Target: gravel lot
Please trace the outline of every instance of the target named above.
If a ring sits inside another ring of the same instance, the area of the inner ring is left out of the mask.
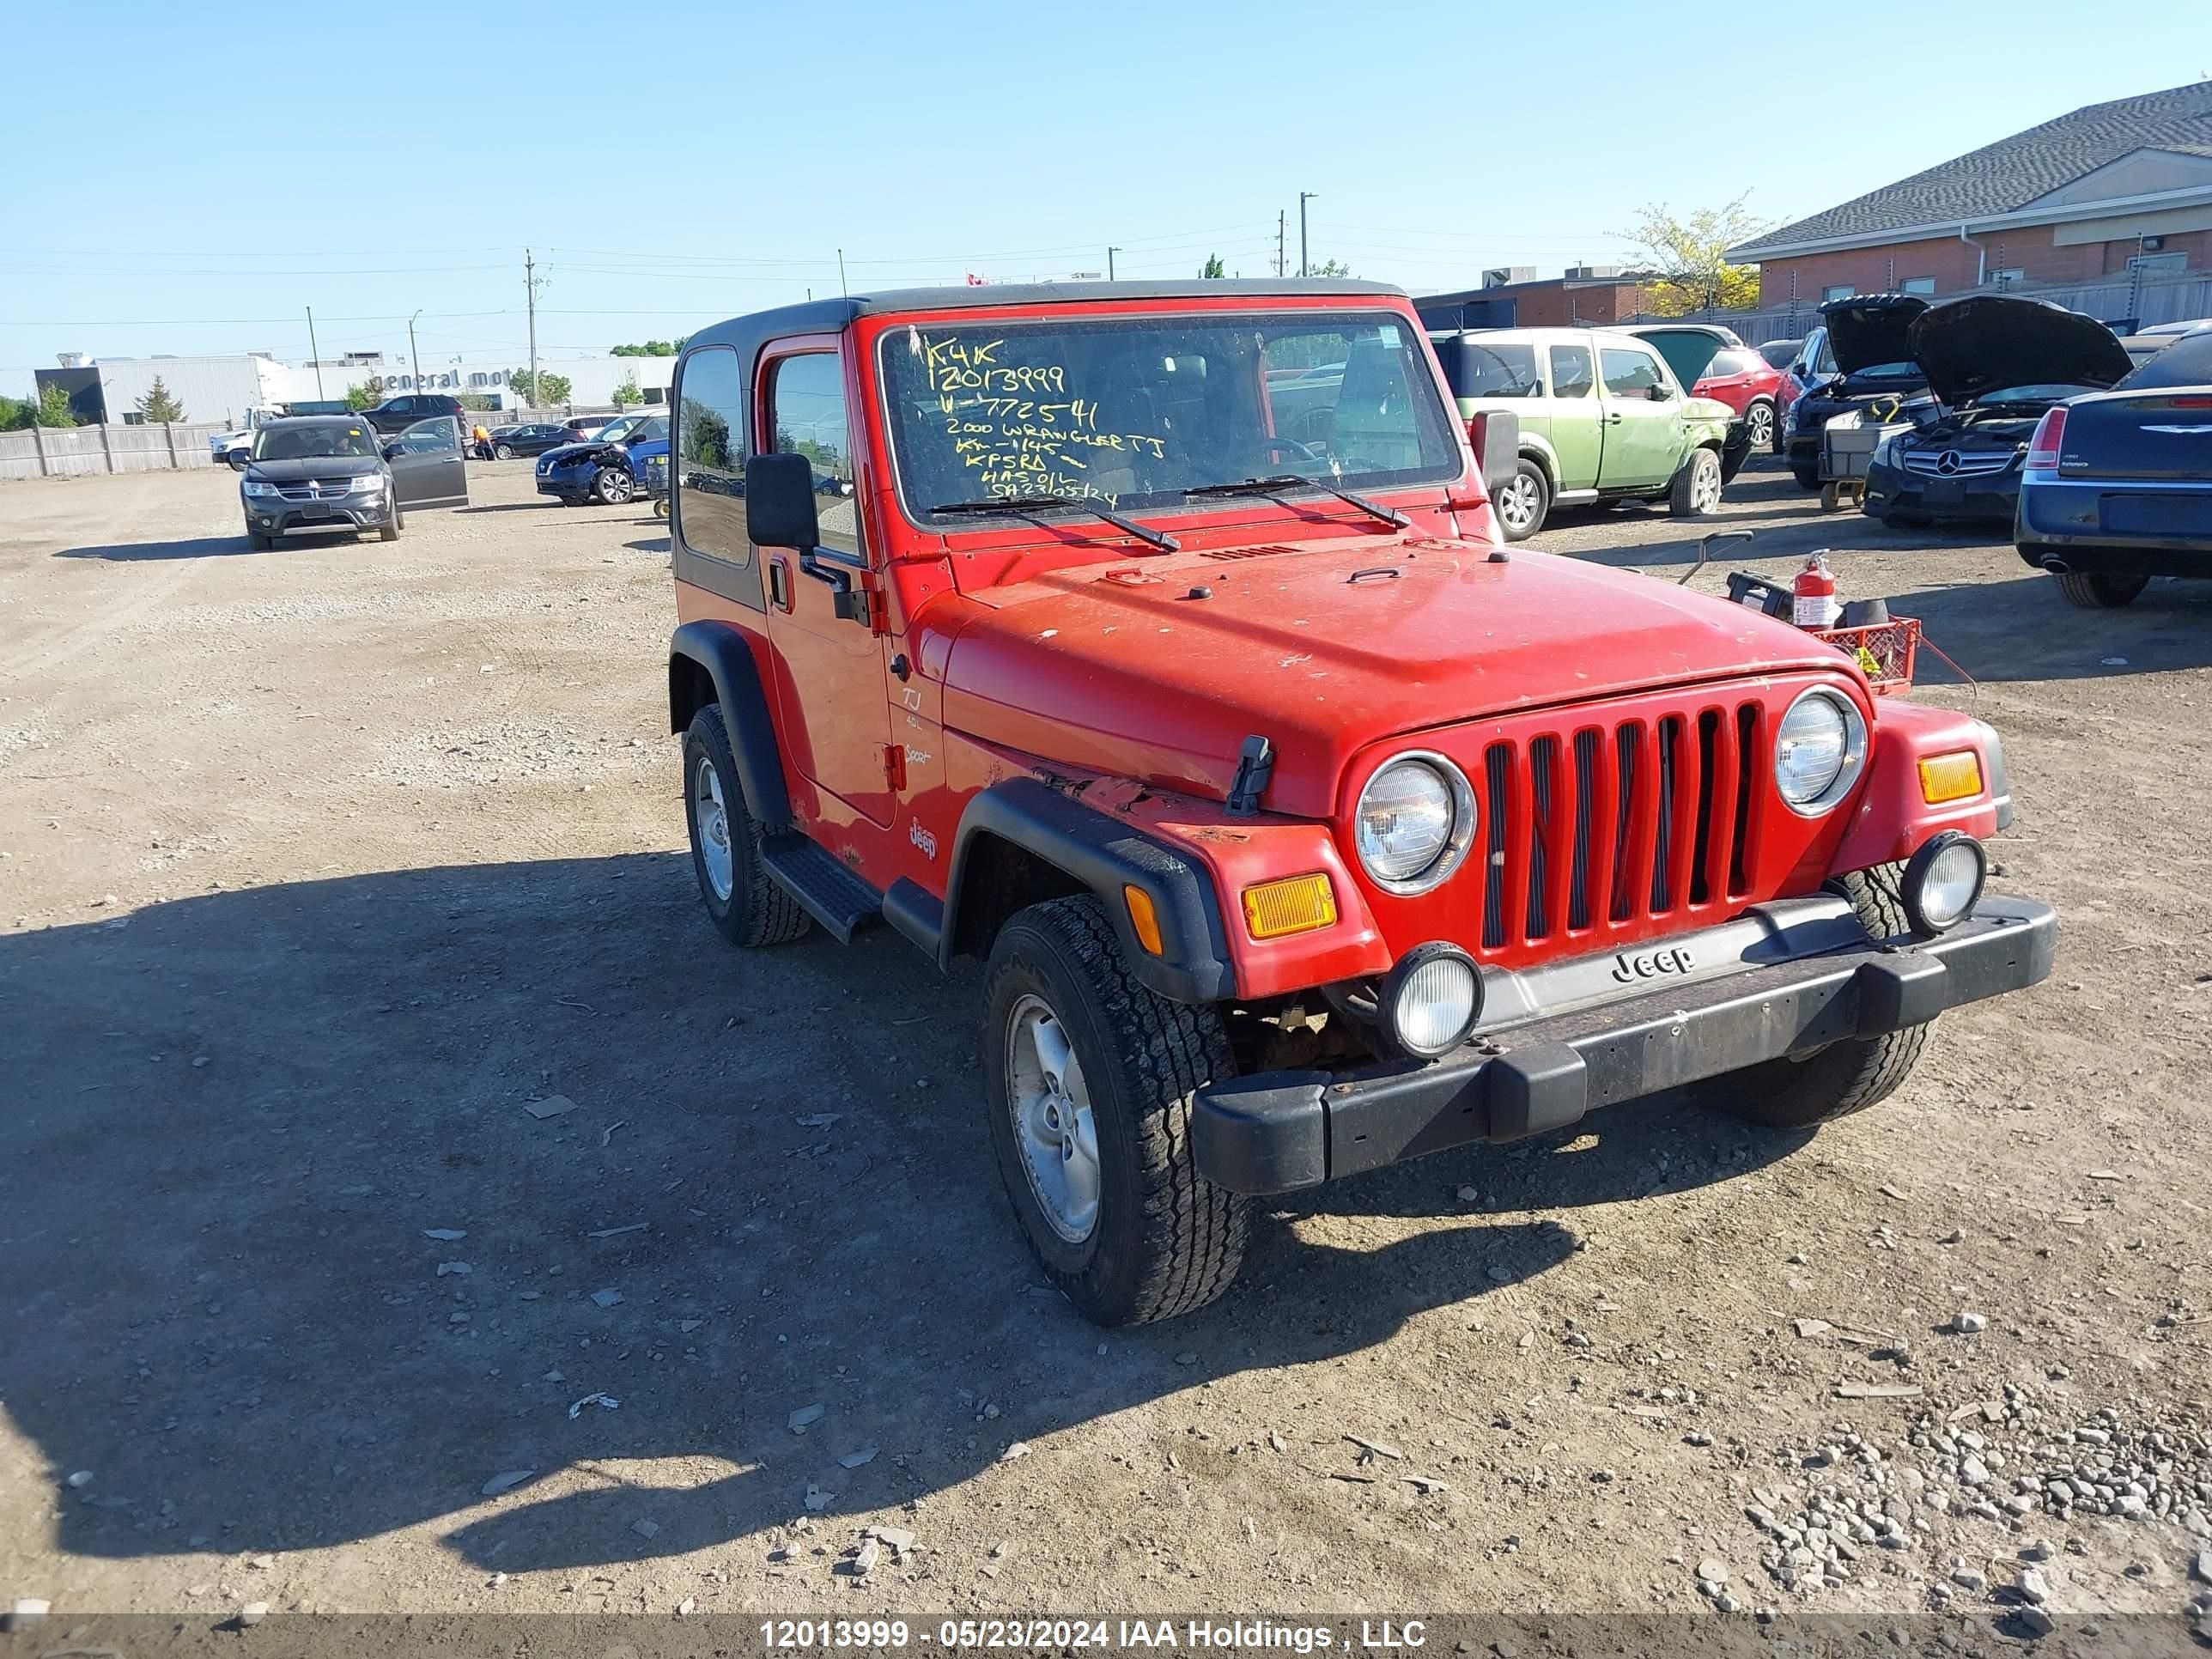
[[[1953,1014],[1899,1097],[1815,1136],[1757,1133],[1663,1099],[1520,1148],[1450,1155],[1328,1188],[1272,1212],[1236,1292],[1195,1318],[1103,1340],[1042,1285],[1000,1197],[978,1103],[974,969],[943,980],[894,934],[743,956],[720,948],[695,902],[665,709],[665,536],[638,510],[538,507],[517,463],[474,467],[475,507],[411,520],[403,541],[246,551],[228,474],[150,475],[0,486],[0,1598],[222,1620],[251,1601],[283,1611],[1401,1613],[1437,1609],[1696,1614],[1812,1606],[2027,1638],[2047,1616],[2138,1612],[2180,1640],[2212,1574],[2212,1145],[2205,1079],[2212,1070],[2212,586],[2159,583],[2130,611],[2082,614],[1998,544],[1832,517],[1764,465],[1734,487],[1724,521],[1759,530],[1758,570],[1832,544],[1846,596],[1885,592],[1980,684],[1921,693],[1977,707],[2005,735],[2021,812],[1996,884],[2057,902],[2064,925],[2057,975],[2034,992]],[[1678,575],[1692,544],[1666,517],[1633,509],[1555,526],[1540,546]],[[859,1577],[848,1556],[871,1525],[911,1534]]]

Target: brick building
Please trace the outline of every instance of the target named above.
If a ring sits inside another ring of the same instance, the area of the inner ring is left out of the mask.
[[[1477,325],[1550,326],[1601,326],[1638,319],[1645,308],[1646,294],[1638,275],[1616,266],[1570,266],[1560,277],[1537,279],[1533,267],[1501,268],[1486,271],[1480,288],[1419,297],[1418,304],[1425,318],[1443,318],[1455,307],[1466,308],[1468,324]]]
[[[1735,246],[1727,252],[1730,262],[1759,266],[1761,307],[1811,305],[1854,294],[1900,291],[1937,296],[1986,288],[2126,281],[2133,273],[2203,272],[2212,264],[2212,80],[2141,96],[2084,107]]]

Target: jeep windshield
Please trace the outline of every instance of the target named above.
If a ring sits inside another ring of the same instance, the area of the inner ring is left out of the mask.
[[[927,525],[939,508],[975,518],[978,502],[1016,497],[1032,515],[1041,497],[1135,510],[1200,505],[1190,493],[1259,479],[1293,490],[1298,479],[1364,490],[1454,479],[1462,469],[1457,439],[1414,325],[1395,312],[1310,313],[1246,312],[913,325],[885,334],[879,359],[898,488],[910,517]]]

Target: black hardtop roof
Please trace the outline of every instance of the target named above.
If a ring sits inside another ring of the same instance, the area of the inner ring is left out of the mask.
[[[263,428],[289,425],[359,423],[365,411],[356,412],[319,412],[274,417],[261,422]]]
[[[792,334],[839,332],[861,316],[942,310],[1193,298],[1322,298],[1345,296],[1403,299],[1405,290],[1387,283],[1346,278],[1234,278],[1146,282],[1086,282],[1021,284],[976,284],[891,290],[808,301],[739,316],[690,334],[686,351],[708,344],[736,346],[748,364],[762,343]]]

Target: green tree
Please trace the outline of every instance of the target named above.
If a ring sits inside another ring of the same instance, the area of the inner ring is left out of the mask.
[[[495,406],[489,394],[469,392],[457,394],[457,400],[463,409],[472,411],[489,411]]]
[[[1701,209],[1679,218],[1663,204],[1646,204],[1630,228],[1614,234],[1632,247],[1646,274],[1647,308],[1658,316],[1682,316],[1706,309],[1746,309],[1758,305],[1759,279],[1755,267],[1730,265],[1724,258],[1725,250],[1760,233],[1770,222],[1749,213],[1741,195],[1719,209]]]
[[[678,356],[681,351],[689,337],[679,337],[672,341],[650,339],[641,343],[617,344],[610,349],[610,355],[624,357],[662,357]]]
[[[507,376],[507,386],[520,405],[527,406],[535,402],[532,374],[526,369],[518,368],[509,371]]]
[[[1227,276],[1224,263],[1218,255],[1210,255],[1198,274],[1200,279],[1222,279]]]
[[[569,378],[541,368],[536,377],[532,402],[538,407],[550,407],[567,404],[570,399],[572,388]]]
[[[367,386],[356,383],[347,387],[343,400],[349,411],[362,412],[372,407],[379,401]]]
[[[47,382],[40,385],[33,424],[49,428],[75,427],[82,422],[70,406],[69,395],[57,382]]]
[[[187,418],[183,406],[168,391],[162,378],[157,374],[144,395],[137,401],[135,408],[144,422],[149,424],[182,422]]]
[[[1346,263],[1340,259],[1331,259],[1309,267],[1310,275],[1322,277],[1348,277],[1354,275]]]
[[[35,404],[0,394],[0,431],[22,430],[31,425],[35,413]]]
[[[612,401],[617,409],[625,409],[641,404],[645,399],[633,371],[612,392]]]

